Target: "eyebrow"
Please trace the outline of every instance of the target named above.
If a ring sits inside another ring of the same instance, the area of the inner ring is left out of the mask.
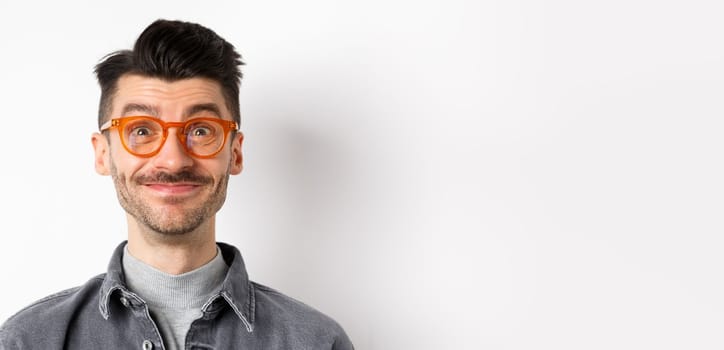
[[[184,117],[189,117],[198,114],[202,112],[209,112],[213,114],[218,118],[222,118],[221,110],[217,104],[213,103],[204,103],[200,104],[196,104],[186,109],[184,113]]]
[[[158,111],[156,107],[149,105],[137,103],[131,103],[124,105],[121,115],[127,115],[132,113],[130,112],[137,113],[142,113],[146,115],[154,116],[158,116]]]
[[[122,115],[136,114],[140,113],[146,115],[157,117],[159,115],[157,107],[151,105],[139,103],[127,103],[122,110]],[[217,117],[223,119],[220,107],[214,103],[202,103],[191,106],[185,110],[184,115],[187,118],[203,112],[209,112],[213,114]]]

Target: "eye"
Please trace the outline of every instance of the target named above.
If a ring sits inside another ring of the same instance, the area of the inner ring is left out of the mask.
[[[124,131],[124,137],[127,144],[139,145],[142,144],[148,144],[154,142],[160,138],[162,133],[162,129],[160,125],[152,120],[144,118],[141,118],[129,121],[126,125]]]
[[[140,127],[136,127],[131,130],[131,134],[134,136],[149,136],[153,133],[151,129],[145,126],[138,126]]]
[[[191,138],[200,139],[212,138],[216,136],[217,132],[217,127],[214,126],[214,124],[206,121],[196,121],[188,125],[186,132],[187,137]]]
[[[195,137],[202,137],[211,135],[213,133],[211,129],[209,127],[205,126],[195,126],[191,131],[191,135]]]

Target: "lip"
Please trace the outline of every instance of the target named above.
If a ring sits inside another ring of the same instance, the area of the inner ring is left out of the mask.
[[[202,186],[198,184],[186,183],[150,183],[143,185],[147,188],[159,193],[169,195],[183,195],[192,193],[199,189]]]

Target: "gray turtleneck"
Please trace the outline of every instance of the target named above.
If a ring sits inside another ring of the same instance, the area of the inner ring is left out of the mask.
[[[172,275],[158,270],[133,257],[125,247],[122,261],[124,273],[127,285],[131,291],[137,294],[146,302],[151,313],[160,330],[166,349],[173,350],[183,350],[185,346],[185,338],[192,322],[202,316],[201,307],[213,296],[219,293],[228,268],[218,247],[216,257],[207,264],[192,271],[179,275]]]

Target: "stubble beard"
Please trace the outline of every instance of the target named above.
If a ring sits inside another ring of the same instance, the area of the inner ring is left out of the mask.
[[[129,182],[125,175],[119,173],[111,160],[111,174],[116,190],[119,203],[128,214],[135,218],[138,223],[143,225],[152,231],[164,236],[181,236],[194,231],[210,218],[214,216],[225,202],[229,173],[228,169],[205,200],[194,207],[186,209],[181,213],[171,214],[159,207],[155,208],[147,202],[143,201],[141,194],[137,193],[133,195],[129,185],[133,188],[141,186],[146,179],[154,179],[158,182],[171,183],[184,180],[191,180],[195,182],[206,184],[213,184],[213,178],[199,176],[187,171],[175,174],[167,173],[157,173],[148,176],[144,175],[133,177]],[[171,199],[166,202],[172,204],[180,203],[180,201]]]

